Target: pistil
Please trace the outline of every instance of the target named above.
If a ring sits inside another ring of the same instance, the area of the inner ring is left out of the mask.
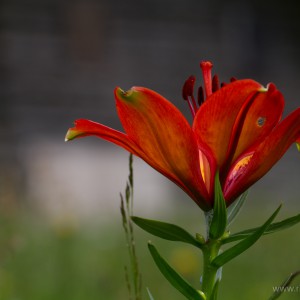
[[[213,66],[211,62],[207,61],[204,61],[200,63],[200,68],[201,66],[203,76],[205,92],[206,96],[206,98],[209,97],[212,93],[212,81],[211,70]]]

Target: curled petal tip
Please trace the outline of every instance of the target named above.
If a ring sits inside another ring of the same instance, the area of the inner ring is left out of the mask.
[[[261,86],[258,90],[258,92],[260,92],[264,93],[268,92],[268,87]]]
[[[270,94],[276,91],[277,90],[276,86],[272,83],[268,83],[266,87],[262,86],[260,86],[262,87],[258,89],[258,91],[264,93],[264,92],[268,92]]]
[[[134,90],[134,88],[132,88],[126,91],[122,90],[120,87],[116,87],[118,88],[115,88],[115,96],[119,98],[120,99],[126,100],[130,100],[130,98],[133,94]]]
[[[73,129],[75,128],[70,128],[67,132],[66,136],[65,137],[65,142],[67,142],[76,138],[82,135],[83,134],[84,134],[83,132]]]

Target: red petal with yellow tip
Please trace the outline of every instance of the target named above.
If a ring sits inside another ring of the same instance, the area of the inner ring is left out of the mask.
[[[181,182],[180,186],[195,200],[202,209],[206,210],[211,208],[211,204],[208,202],[210,198],[207,191],[201,176],[198,150],[197,143],[190,125],[178,109],[172,104],[160,95],[153,91],[142,87],[134,87],[130,90],[125,92],[118,88],[115,91],[118,114],[125,131],[130,139],[138,146],[143,149],[144,154],[143,159],[148,162],[149,159],[157,164],[156,166],[151,165],[170,178],[170,175],[177,178]]]
[[[123,133],[98,123],[88,120],[84,119],[80,119],[75,121],[75,127],[69,129],[66,135],[65,140],[66,141],[72,140],[76,138],[79,138],[92,135],[96,136],[114,143],[122,147],[133,154],[138,155],[141,151],[133,142],[129,140],[127,136]]]
[[[220,167],[224,164],[233,128],[238,115],[243,105],[248,98],[250,96],[259,91],[262,87],[260,84],[252,80],[238,80],[227,85],[214,93],[209,97],[206,100],[199,109],[194,120],[193,127],[194,132],[195,132],[200,144],[207,145],[211,150],[216,160],[217,166]]]
[[[284,154],[291,145],[293,143],[299,140],[300,132],[300,108],[298,108],[273,129],[273,131],[258,145],[249,149],[249,152],[242,155],[242,157],[238,159],[231,169],[224,185],[224,194],[229,204],[232,201],[254,183],[266,174],[273,166]]]

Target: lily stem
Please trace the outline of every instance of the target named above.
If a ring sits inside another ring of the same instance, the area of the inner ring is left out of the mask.
[[[205,294],[207,300],[213,300],[217,299],[215,294],[214,289],[217,279],[218,268],[212,265],[211,263],[214,258],[218,255],[221,245],[219,241],[218,240],[208,239],[203,250],[203,265],[202,286],[202,290]]]

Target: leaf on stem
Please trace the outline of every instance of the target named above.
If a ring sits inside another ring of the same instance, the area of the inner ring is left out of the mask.
[[[193,300],[205,300],[206,298],[203,292],[199,291],[195,289],[176,272],[160,255],[155,247],[149,241],[148,246],[149,250],[157,266],[166,279],[171,283],[174,288],[175,288],[181,293],[188,299]]]
[[[201,243],[197,241],[194,237],[185,230],[180,227],[176,225],[159,221],[141,218],[139,217],[134,216],[130,218],[132,219],[132,221],[141,228],[149,233],[166,240],[175,241],[179,241],[194,245],[195,246],[199,248],[201,248]]]
[[[246,238],[240,242],[217,256],[211,263],[214,266],[219,268],[252,246],[263,234],[268,228],[278,213],[281,208],[281,204],[267,221],[260,227],[250,235]]]
[[[211,298],[211,300],[217,300],[218,291],[219,287],[220,280],[217,280],[215,283],[212,293]]]
[[[226,205],[221,186],[218,171],[215,177],[215,193],[214,202],[213,215],[211,223],[209,229],[209,237],[213,239],[217,239],[221,237],[222,237],[225,232],[227,225],[227,214]]]
[[[227,220],[228,226],[233,222],[239,213],[244,204],[246,199],[248,195],[248,191],[246,191],[229,207],[228,212]]]
[[[299,223],[300,221],[300,214],[298,214],[294,216],[283,220],[279,222],[273,223],[269,226],[267,230],[263,233],[264,235],[274,233],[282,230],[287,229]],[[236,241],[247,238],[250,235],[258,229],[258,227],[250,229],[248,229],[231,235],[227,238],[222,241],[223,244],[228,243]]]

